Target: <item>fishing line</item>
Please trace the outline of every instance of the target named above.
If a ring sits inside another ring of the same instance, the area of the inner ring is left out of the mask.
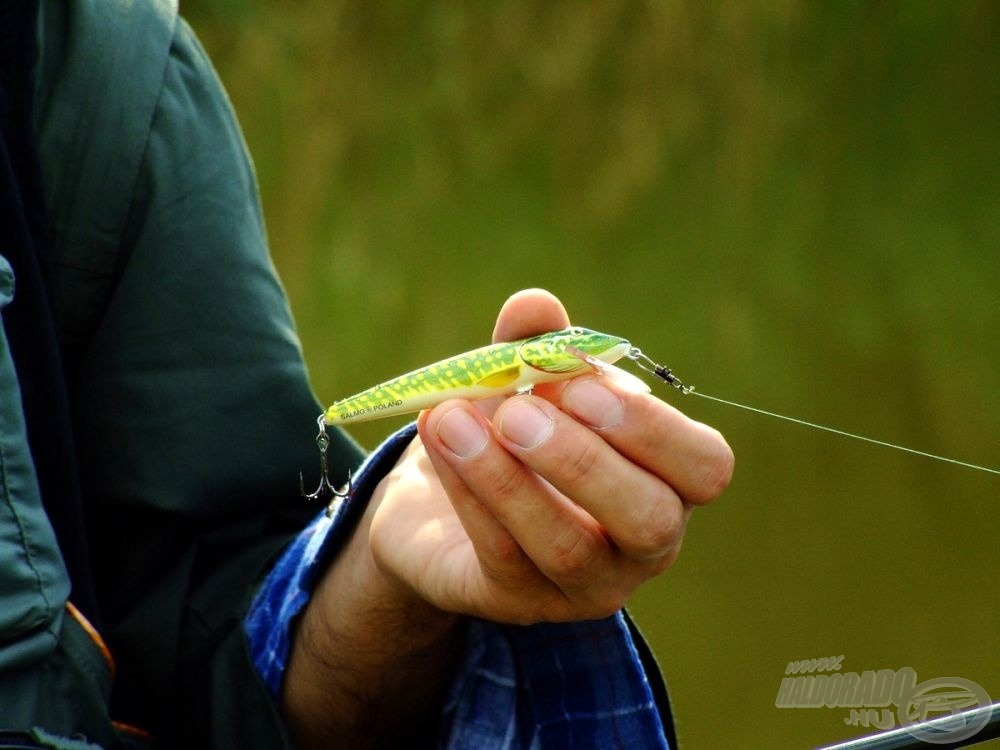
[[[759,408],[731,401],[697,391],[692,386],[686,393],[727,405],[818,430],[916,455],[973,469],[993,474],[1000,475],[1000,470],[987,467],[915,449],[824,425],[785,415],[772,412]]]
[[[992,468],[912,448],[835,428],[725,399],[698,391],[692,386],[684,383],[668,368],[655,362],[637,348],[633,347],[625,356],[642,369],[652,374],[665,383],[679,390],[686,395],[695,395],[719,403],[817,430],[935,460],[995,475],[1000,475],[1000,469]]]

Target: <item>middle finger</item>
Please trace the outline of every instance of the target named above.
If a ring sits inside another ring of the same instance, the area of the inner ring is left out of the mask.
[[[675,548],[683,534],[687,513],[678,496],[666,482],[624,456],[595,431],[581,424],[544,399],[531,396],[509,398],[498,410],[494,418],[498,437],[509,451],[573,502],[585,510],[601,524],[615,544],[626,556],[635,559],[658,559],[667,555]]]

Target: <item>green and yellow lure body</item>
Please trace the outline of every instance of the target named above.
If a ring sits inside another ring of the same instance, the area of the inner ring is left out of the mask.
[[[569,379],[594,369],[593,361],[611,364],[631,352],[631,344],[622,338],[578,327],[572,327],[512,342],[498,343],[449,358],[398,377],[336,402],[324,412],[323,419],[327,425],[349,424],[409,413],[432,407],[450,398],[474,400],[526,391],[539,384]]]

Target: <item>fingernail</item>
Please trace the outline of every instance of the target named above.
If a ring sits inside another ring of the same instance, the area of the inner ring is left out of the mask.
[[[511,403],[502,412],[498,427],[499,431],[508,439],[525,449],[533,449],[545,442],[552,433],[554,428],[554,421],[543,411],[529,400],[519,400]]]
[[[461,408],[455,408],[443,416],[437,425],[437,436],[448,449],[458,457],[463,459],[472,458],[483,450],[487,444],[488,438],[486,431],[473,416]]]
[[[623,421],[625,412],[624,405],[620,397],[593,379],[583,378],[571,382],[564,391],[562,399],[562,407],[594,428],[605,429],[618,425]]]

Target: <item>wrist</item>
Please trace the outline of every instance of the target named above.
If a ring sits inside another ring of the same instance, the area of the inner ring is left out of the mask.
[[[372,555],[369,543],[370,523],[383,495],[380,484],[354,534],[320,582],[297,625],[280,701],[294,736],[302,746],[329,745],[333,737],[353,747],[385,743],[388,738],[379,732],[403,726],[412,732],[413,722],[435,719],[463,643],[464,619],[431,606],[406,586],[382,573]]]

